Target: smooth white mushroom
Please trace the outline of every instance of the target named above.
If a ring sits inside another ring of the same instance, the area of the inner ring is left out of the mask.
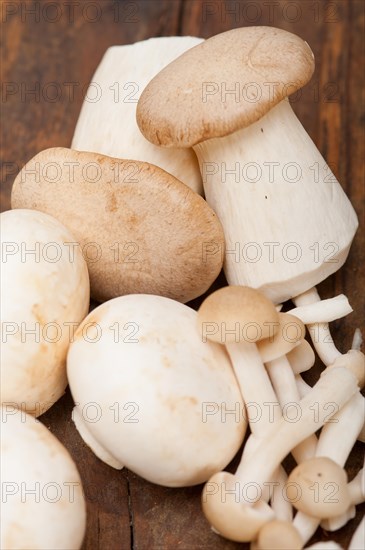
[[[15,210],[2,213],[0,217],[1,227],[1,324],[2,338],[1,365],[1,403],[11,407],[20,408],[36,416],[42,414],[63,395],[67,384],[66,373],[66,354],[76,328],[87,314],[89,305],[89,279],[87,267],[81,251],[75,244],[75,237],[64,225],[49,215],[34,210]]]
[[[81,548],[86,526],[86,509],[81,480],[75,464],[66,449],[47,429],[43,424],[21,411],[9,411],[1,407],[1,485],[2,489],[1,508],[1,548],[5,550],[29,550],[29,548],[43,550],[76,550]]]
[[[167,298],[141,294],[120,297],[105,303],[91,312],[78,329],[68,354],[67,369],[70,386],[76,407],[74,419],[81,436],[100,459],[117,468],[125,466],[151,482],[173,487],[192,485],[204,482],[215,472],[225,467],[234,456],[242,443],[247,424],[243,401],[227,355],[223,347],[213,343],[203,343],[197,330],[197,313],[189,307]]]
[[[153,145],[143,137],[136,123],[136,112],[137,102],[144,88],[153,77],[169,63],[190,48],[202,42],[200,38],[184,36],[153,38],[128,45],[112,46],[107,50],[93,76],[82,107],[73,138],[71,147],[76,150],[94,152],[118,158],[130,159],[126,177],[132,179],[136,176],[138,169],[133,160],[148,162],[158,166],[170,173],[201,195],[203,191],[200,171],[196,156],[192,149],[176,148],[168,151]],[[89,100],[96,96],[97,101]]]
[[[358,224],[356,214],[343,190],[318,150],[296,117],[286,97],[307,83],[314,71],[314,55],[306,42],[282,29],[262,26],[234,29],[215,36],[189,50],[167,66],[148,84],[141,96],[137,108],[137,122],[142,132],[152,143],[166,147],[193,147],[199,159],[206,199],[221,219],[226,238],[225,273],[229,284],[250,286],[260,290],[276,303],[295,297],[317,284],[339,269],[345,261]]]

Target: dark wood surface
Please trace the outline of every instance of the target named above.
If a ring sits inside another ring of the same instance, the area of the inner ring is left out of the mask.
[[[55,146],[69,146],[83,98],[83,93],[106,49],[112,45],[130,43],[150,37],[180,34],[208,37],[231,28],[249,25],[273,25],[298,34],[310,44],[316,59],[316,70],[311,82],[293,105],[304,126],[326,159],[349,196],[359,216],[361,224],[346,265],[318,287],[323,298],[345,292],[356,311],[345,319],[332,324],[333,336],[340,350],[346,351],[350,346],[354,329],[363,323],[365,274],[364,211],[364,77],[364,0],[304,1],[240,1],[162,0],[116,1],[106,0],[59,2],[57,12],[54,2],[5,1],[1,3],[2,32],[2,71],[1,188],[2,210],[8,209],[12,181],[23,164],[42,149]],[[81,441],[70,419],[72,404],[71,396],[67,393],[42,419],[67,447],[77,462],[84,484],[88,507],[88,524],[83,550],[166,549],[232,549],[241,546],[221,539],[211,532],[200,511],[201,487],[173,490],[151,485],[127,470],[118,472],[101,463]],[[345,549],[364,510],[360,505],[356,518],[336,534],[328,534],[319,530],[313,540],[337,540]],[[358,442],[347,464],[350,477],[361,467],[364,447]],[[310,376],[313,381],[320,371],[318,365]]]

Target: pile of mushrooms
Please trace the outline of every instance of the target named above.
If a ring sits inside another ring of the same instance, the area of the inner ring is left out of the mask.
[[[205,41],[191,37],[160,38],[108,49],[93,78],[104,91],[124,82],[129,101],[113,101],[110,93],[103,94],[100,102],[83,104],[71,148],[53,148],[39,153],[25,165],[16,178],[12,190],[12,211],[1,214],[5,283],[1,290],[5,358],[1,365],[2,426],[5,431],[5,481],[75,484],[77,497],[72,502],[42,503],[42,517],[14,488],[2,506],[5,524],[3,548],[80,548],[85,528],[85,510],[80,478],[70,457],[45,427],[25,412],[37,417],[62,395],[68,381],[75,404],[71,417],[80,436],[96,457],[115,469],[127,467],[150,482],[174,488],[204,483],[201,510],[217,535],[263,550],[304,548],[319,525],[330,531],[342,528],[355,514],[355,507],[365,500],[364,468],[349,483],[344,465],[357,439],[363,437],[365,368],[360,330],[355,333],[351,349],[342,355],[331,338],[329,324],[353,311],[345,295],[321,301],[315,287],[344,264],[357,228],[357,217],[347,197],[291,109],[287,96],[306,84],[314,71],[314,57],[307,43],[287,31],[268,27],[251,27],[228,31]],[[185,303],[207,292],[223,268],[229,285],[207,294],[197,313]],[[312,388],[301,376],[315,365],[315,350],[325,368]],[[243,443],[248,426],[250,430],[235,474],[224,471]],[[365,547],[361,523],[349,548]],[[290,472],[282,462],[290,453],[298,465]],[[32,322],[43,337],[33,342],[29,337]],[[334,486],[338,498],[326,500],[328,487]],[[90,294],[100,304],[88,314]],[[331,542],[309,548],[340,548]],[[151,59],[141,72],[137,59]],[[45,466],[36,469],[35,453]],[[291,298],[295,307],[282,307]]]

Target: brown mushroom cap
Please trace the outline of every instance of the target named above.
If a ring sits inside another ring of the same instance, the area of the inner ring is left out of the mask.
[[[311,346],[307,340],[302,340],[299,344],[294,347],[287,355],[289,361],[292,369],[295,375],[296,375],[309,370],[313,366],[315,362],[315,354]]]
[[[286,97],[306,84],[314,72],[314,56],[308,44],[297,36],[284,30],[271,27],[260,26],[235,29],[216,35],[186,52],[163,69],[147,86],[141,95],[137,108],[137,122],[144,136],[154,144],[170,147],[190,147],[205,140],[228,135],[255,122]],[[207,86],[216,93],[204,96]]]
[[[248,542],[255,539],[263,525],[274,517],[274,513],[267,503],[261,501],[254,506],[241,501],[244,490],[237,477],[227,472],[219,472],[212,477],[204,487],[202,495],[202,504],[203,512],[212,527],[222,536],[230,540],[241,542]]]
[[[330,458],[324,457],[315,457],[304,462],[297,466],[291,473],[288,479],[286,493],[288,498],[296,509],[308,515],[322,519],[329,518],[341,515],[350,507],[351,501],[347,483],[347,475],[344,469]]]
[[[207,297],[198,310],[198,322],[200,329],[204,331],[204,326],[213,325],[216,329],[215,333],[207,334],[207,338],[218,343],[227,343],[241,341],[255,342],[273,335],[278,327],[278,314],[272,302],[257,290],[248,287],[231,285],[222,288],[214,292]]]
[[[293,524],[287,521],[278,520],[274,520],[265,524],[262,528],[259,533],[257,544],[259,550],[301,550],[303,546],[302,540],[298,531]]]
[[[293,349],[304,339],[305,333],[305,325],[296,317],[287,313],[278,313],[279,326],[274,336],[260,341],[258,344],[258,348],[263,362],[266,363],[274,360],[287,354]]]
[[[224,237],[221,225],[215,213],[203,199],[174,177],[156,166],[142,162],[117,159],[94,153],[80,152],[63,148],[53,148],[41,152],[28,162],[16,178],[12,192],[12,207],[36,209],[54,216],[70,229],[83,249],[89,268],[92,295],[98,302],[127,294],[140,293],[162,295],[182,302],[186,302],[204,293],[221,271],[224,253]]]

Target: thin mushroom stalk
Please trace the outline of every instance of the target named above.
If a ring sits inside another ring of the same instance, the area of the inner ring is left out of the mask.
[[[322,457],[324,456],[333,460],[339,465],[343,467],[354,444],[358,434],[364,421],[364,399],[358,391],[351,398],[343,408],[338,410],[331,418],[331,422],[326,424],[322,431],[318,441],[316,452],[316,457]],[[301,536],[304,544],[312,537],[320,523],[321,519],[318,519],[299,511],[294,518],[294,524]],[[327,401],[327,406],[337,407],[339,403],[334,399]]]
[[[305,328],[303,324],[299,319],[292,315],[287,313],[279,313],[280,325],[278,331],[272,339],[262,340],[258,345],[263,360],[267,370],[277,398],[284,415],[287,408],[296,404],[300,399],[300,395],[296,382],[294,373],[287,354],[294,353],[297,347],[303,347],[305,332]],[[299,444],[298,447],[293,449],[292,453],[296,461],[299,462],[314,455],[317,442],[315,435],[313,434]],[[303,365],[306,358],[301,357],[300,360]]]
[[[315,309],[322,310],[322,317],[325,318],[321,321],[313,321],[312,315],[312,322],[306,323],[314,346],[322,362],[327,366],[333,363],[341,354],[335,345],[332,338],[329,327],[329,322],[351,313],[352,309],[343,299],[340,304],[337,296],[337,304],[340,308],[336,311],[332,306],[331,312],[331,305],[333,306],[334,302],[327,308],[323,307],[326,304],[321,303],[321,299],[315,286],[293,299],[294,302],[297,307],[293,312],[294,315],[296,310],[298,317],[302,319],[301,312],[305,315],[312,305],[312,310],[315,316]]]
[[[352,396],[359,393],[358,378],[351,370],[343,367],[328,367],[311,392],[298,403],[298,408],[300,415],[297,422],[290,422],[283,417],[268,434],[258,442],[255,453],[244,453],[235,475],[223,472],[213,475],[204,487],[202,498],[203,510],[208,520],[214,528],[227,538],[241,541],[254,540],[259,531],[252,529],[249,534],[252,538],[243,538],[248,535],[241,527],[239,531],[241,538],[237,538],[237,523],[240,517],[242,523],[249,510],[258,506],[264,507],[264,493],[263,489],[286,455],[297,445],[324,425],[330,415],[323,407],[319,407],[318,414],[314,418],[313,409],[314,404],[326,404],[332,399],[341,409]],[[227,505],[222,495],[227,492],[227,487],[231,490],[235,488],[236,499]],[[262,523],[255,525],[259,530],[270,518],[268,513],[266,518],[262,518]],[[223,522],[223,518],[231,518],[228,526]],[[254,486],[256,491],[248,493],[248,489]]]
[[[209,340],[225,345],[246,406],[250,428],[254,436],[262,436],[272,428],[272,424],[278,421],[281,416],[280,408],[273,388],[263,362],[262,355],[258,348],[260,342],[270,341],[275,332],[280,329],[279,315],[271,302],[259,292],[247,287],[229,286],[220,289],[211,294],[201,305],[198,312],[198,326],[203,342]]]

